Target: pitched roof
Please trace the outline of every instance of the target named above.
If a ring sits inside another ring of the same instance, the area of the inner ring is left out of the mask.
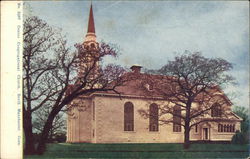
[[[144,73],[132,72],[127,72],[121,77],[126,80],[125,81],[122,85],[118,86],[115,88],[116,92],[112,91],[98,91],[84,96],[95,95],[100,95],[104,96],[108,95],[119,96],[127,96],[134,97],[149,98],[166,99],[161,90],[163,87],[165,92],[165,90],[168,91],[168,89],[176,89],[176,87],[171,80],[175,78],[173,77],[162,75],[156,75]],[[216,86],[208,91],[214,96],[221,96],[228,105],[232,105],[232,103],[218,86]],[[198,102],[200,98],[202,100],[205,96],[201,94],[197,96],[197,102]],[[114,84],[116,83],[111,83],[111,88]],[[72,88],[73,90],[73,86],[69,86]],[[156,86],[154,85],[157,84]],[[119,94],[116,93],[118,92]]]
[[[116,87],[116,89],[114,89],[122,95],[142,96],[147,97],[145,96],[158,97],[162,97],[162,94],[158,91],[155,89],[149,89],[149,87],[153,86],[153,83],[152,83],[154,79],[163,79],[167,80],[168,77],[166,76],[156,75],[141,73],[132,72],[128,72],[125,76],[124,78],[127,78],[127,82],[126,82],[120,86]],[[112,91],[112,93],[116,93],[114,92]],[[111,93],[111,90],[110,92],[107,93]]]
[[[128,79],[126,83],[125,81],[121,86],[118,86],[114,89],[122,96],[140,97],[149,98],[165,98],[166,100],[166,96],[163,94],[168,92],[171,88],[175,92],[177,87],[175,86],[177,85],[172,82],[174,78],[174,77],[162,75],[157,75],[142,73],[133,72],[129,72],[124,75],[124,79]],[[233,105],[232,104],[231,102],[220,88],[219,86],[213,86],[215,87],[209,89],[208,92],[210,92],[212,96],[211,97],[207,96],[209,98],[217,96],[229,105]],[[96,92],[92,94],[113,95],[118,95],[116,92],[112,91],[108,91],[104,92]],[[199,94],[196,99],[197,99],[197,103],[200,100],[204,100],[204,94]]]

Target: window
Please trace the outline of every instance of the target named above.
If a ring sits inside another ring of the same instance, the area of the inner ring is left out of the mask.
[[[134,131],[134,107],[132,103],[130,102],[126,102],[124,106],[124,131]]]
[[[198,125],[196,123],[195,127],[195,131],[197,134],[198,130]]]
[[[93,101],[93,120],[95,120],[95,103]]]
[[[95,44],[93,43],[90,44],[91,48],[95,48]]]
[[[227,132],[227,127],[228,126],[224,125],[224,130],[223,128],[224,131],[222,132]]]
[[[87,45],[86,45],[83,47],[87,50],[89,50],[89,46]]]
[[[223,132],[223,125],[222,124],[218,124],[218,132]]]
[[[173,112],[173,132],[181,132],[181,117],[180,119],[181,113],[181,108],[179,106],[175,106]]]
[[[230,128],[228,124],[227,127],[227,132],[230,132],[230,129],[228,128]]]
[[[221,124],[218,124],[218,132],[235,132],[235,124],[223,124],[225,125]]]
[[[158,129],[158,105],[154,104],[152,104],[150,105],[149,118],[149,131],[158,131],[159,127]]]
[[[215,103],[212,107],[211,112],[211,116],[214,117],[221,117],[222,112],[221,107],[221,105],[217,103]]]

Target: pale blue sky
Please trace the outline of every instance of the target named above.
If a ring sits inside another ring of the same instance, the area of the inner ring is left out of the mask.
[[[214,1],[210,2],[206,1],[178,1],[120,1],[92,1],[94,13],[96,33],[98,41],[103,41],[117,44],[121,50],[121,56],[116,60],[109,58],[106,59],[107,62],[113,62],[129,68],[133,64],[139,64],[147,68],[158,69],[174,57],[177,53],[182,53],[186,50],[192,51],[201,51],[205,57],[221,57],[229,61],[234,64],[234,68],[231,73],[236,79],[239,84],[235,86],[230,86],[224,90],[229,94],[234,94],[238,97],[232,99],[233,104],[248,107],[249,105],[249,2],[245,1]],[[75,43],[83,42],[87,27],[90,1],[33,1],[29,3],[33,10],[33,14],[38,16],[54,26],[61,28],[66,36],[72,48]]]

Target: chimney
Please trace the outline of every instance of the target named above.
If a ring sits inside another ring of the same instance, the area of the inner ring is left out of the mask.
[[[135,65],[133,65],[129,68],[135,73],[140,73],[142,66],[134,64]]]

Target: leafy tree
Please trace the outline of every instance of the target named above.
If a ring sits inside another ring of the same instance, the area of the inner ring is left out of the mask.
[[[247,108],[238,106],[235,106],[233,110],[233,112],[237,114],[238,116],[242,118],[241,127],[241,132],[238,131],[233,137],[232,139],[232,143],[236,143],[243,144],[249,143],[249,134],[250,136],[249,129],[249,110]]]
[[[249,131],[249,119],[250,121],[249,116],[249,110],[247,108],[238,106],[236,106],[233,108],[233,112],[237,114],[237,115],[243,119],[243,120],[241,124],[241,132],[245,132]]]
[[[190,129],[200,123],[211,121],[217,122],[216,117],[204,118],[202,117],[207,115],[211,116],[211,110],[217,106],[213,103],[219,103],[222,107],[217,113],[220,117],[226,117],[228,114],[225,106],[231,103],[225,96],[219,86],[228,83],[234,79],[229,75],[225,73],[232,69],[232,64],[225,60],[220,58],[207,58],[198,53],[186,53],[177,57],[172,61],[169,62],[159,70],[153,71],[160,75],[146,76],[145,81],[152,84],[155,91],[163,96],[169,104],[159,107],[159,119],[163,124],[167,124],[171,123],[181,125],[184,129],[184,148],[188,148],[190,144]],[[142,109],[139,111],[142,116],[146,118],[150,116],[148,110]],[[175,118],[166,118],[166,113],[175,116]]]

